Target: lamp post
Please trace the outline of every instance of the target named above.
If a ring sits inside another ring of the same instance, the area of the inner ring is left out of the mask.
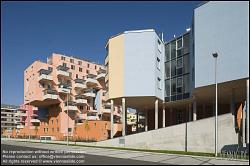
[[[215,92],[216,90],[215,94],[216,92],[215,111],[215,155],[217,158],[218,152],[218,101],[217,86],[217,61],[218,53],[214,53],[212,54],[215,59]]]

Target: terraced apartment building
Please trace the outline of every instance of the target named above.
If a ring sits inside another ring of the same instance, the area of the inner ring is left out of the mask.
[[[104,66],[77,58],[53,53],[52,56],[47,59],[47,63],[36,61],[29,66],[24,72],[24,105],[31,105],[38,108],[35,114],[31,113],[34,118],[30,118],[31,125],[21,126],[20,135],[29,135],[31,129],[31,136],[46,137],[50,139],[64,140],[68,133],[70,137],[77,136],[77,139],[84,139],[86,133],[78,131],[84,131],[85,121],[90,128],[94,128],[95,132],[89,135],[89,139],[96,140],[106,139],[110,137],[110,103],[106,102],[105,94],[106,90],[104,79],[105,78],[106,70]],[[116,107],[113,115],[116,126],[116,133],[119,133],[120,111],[119,107]],[[32,127],[36,124],[36,128]]]

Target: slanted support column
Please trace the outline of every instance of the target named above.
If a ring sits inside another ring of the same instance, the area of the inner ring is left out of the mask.
[[[145,110],[145,131],[148,131],[148,110]]]
[[[196,99],[194,99],[193,104],[193,121],[196,121],[197,119],[197,103]]]
[[[138,131],[139,124],[139,111],[137,109],[136,114],[136,131],[138,134],[139,130]]]
[[[122,115],[123,113],[122,120],[123,129],[122,132],[122,136],[125,136],[126,134],[126,109],[125,102],[125,98],[122,98]]]
[[[164,128],[166,126],[165,123],[165,103],[163,101],[163,115],[162,113],[163,118],[162,121],[163,119],[162,124],[163,124],[162,127]]]
[[[155,104],[155,129],[158,129],[158,99],[156,99]]]
[[[246,122],[246,132],[247,130],[246,136],[246,140],[248,141],[246,141],[249,145],[249,79],[247,79],[246,84],[247,96],[246,107],[247,105],[246,112],[246,119],[247,117]]]
[[[189,116],[189,122],[192,121],[192,104],[190,102],[188,106]]]
[[[114,125],[112,124],[114,123],[113,119],[114,121],[113,117],[114,107],[114,103],[112,99],[111,101],[111,122],[110,126],[111,130],[111,138],[113,138],[114,132]]]

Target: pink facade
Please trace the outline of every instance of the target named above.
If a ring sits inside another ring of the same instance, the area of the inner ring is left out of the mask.
[[[38,112],[37,108],[31,105],[27,105],[23,104],[24,105],[20,105],[19,109],[18,109],[20,117],[21,117],[20,123],[22,124],[20,125],[28,126],[29,123],[31,125],[29,126],[34,126],[35,124],[36,123],[31,121],[34,121],[31,119],[37,119],[38,117]]]
[[[36,61],[29,66],[24,72],[24,100],[26,105],[29,103],[34,106],[40,108],[44,108],[48,110],[48,120],[55,118],[60,122],[59,132],[65,136],[67,133],[67,126],[73,130],[77,123],[81,123],[85,120],[102,120],[102,117],[110,117],[110,109],[106,100],[105,94],[106,90],[105,83],[105,78],[106,70],[104,66],[86,61],[76,58],[53,53],[52,56],[47,59],[47,63]],[[117,107],[114,112],[114,114],[119,120],[120,116],[120,109]],[[35,115],[32,111],[31,116]]]

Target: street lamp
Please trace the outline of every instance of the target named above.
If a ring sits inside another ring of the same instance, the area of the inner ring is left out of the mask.
[[[218,53],[214,53],[212,54],[215,59],[215,89],[216,97],[215,101],[216,99],[215,103],[216,101],[215,105],[216,109],[215,110],[215,155],[217,158],[218,152],[218,98],[217,94],[218,96],[217,91],[217,61]]]

